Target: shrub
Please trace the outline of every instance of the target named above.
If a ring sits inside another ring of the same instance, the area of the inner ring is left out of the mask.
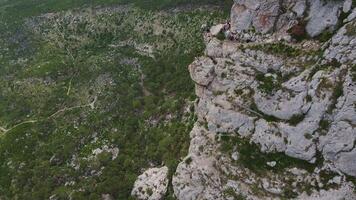
[[[282,153],[264,153],[260,151],[260,147],[256,144],[252,143],[247,139],[241,138],[237,136],[234,137],[222,135],[221,146],[223,152],[228,153],[232,153],[232,152],[236,146],[240,156],[236,164],[240,164],[258,174],[264,174],[268,171],[272,171],[276,173],[281,172],[284,168],[296,167],[308,170],[308,171],[312,172],[316,166],[316,165],[309,163],[306,161],[295,158],[290,157]],[[276,161],[278,164],[274,167],[269,167],[266,163],[270,161]]]
[[[288,120],[288,123],[294,126],[295,126],[304,120],[305,116],[304,114],[295,114],[297,115],[294,115],[291,117],[292,118]]]
[[[226,37],[224,33],[223,32],[219,32],[219,34],[215,37],[219,40],[221,40],[221,41],[226,39]]]
[[[260,73],[259,72],[256,76],[256,80],[260,81],[259,82],[259,84],[258,88],[262,91],[268,94],[272,94],[273,92],[281,88],[279,81],[277,80],[272,76],[265,76],[264,74]]]
[[[191,156],[190,158],[189,156],[185,161],[186,164],[189,165],[191,164],[192,160]]]

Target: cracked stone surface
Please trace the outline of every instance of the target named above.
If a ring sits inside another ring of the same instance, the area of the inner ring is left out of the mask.
[[[206,47],[205,55],[196,59],[189,67],[190,74],[196,85],[196,94],[198,98],[195,111],[199,118],[190,134],[191,140],[189,154],[178,166],[172,182],[176,197],[181,200],[198,199],[235,199],[239,197],[252,199],[356,199],[354,180],[356,176],[356,109],[355,65],[356,43],[355,25],[356,13],[349,1],[317,1],[299,0],[277,1],[235,0],[231,15],[231,29],[226,31],[237,32],[234,41],[227,40],[221,41],[210,34],[205,34]],[[313,37],[327,31],[336,30],[342,11],[347,16],[331,38],[324,43],[312,40],[306,40],[296,43],[289,40],[279,40],[280,36],[288,34],[286,27],[293,27],[300,18],[305,18],[306,33]],[[263,166],[268,167],[262,174],[246,163],[243,148],[257,148],[259,154],[253,159],[264,158]],[[225,147],[224,138],[234,138],[245,143],[234,143]],[[288,166],[283,166],[283,161],[278,159],[283,155],[283,159],[292,159]],[[296,166],[291,162],[305,162],[305,166]],[[254,40],[247,40],[243,33],[249,33]],[[297,53],[290,56],[290,49]],[[286,48],[282,51],[275,51],[282,47]],[[222,150],[229,147],[229,151]]]
[[[147,170],[141,175],[138,178],[135,182],[134,185],[131,195],[135,197],[140,200],[159,200],[163,199],[168,187],[168,167],[164,166],[165,167],[157,168],[152,168]]]

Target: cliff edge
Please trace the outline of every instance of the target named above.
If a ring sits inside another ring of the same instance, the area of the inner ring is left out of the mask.
[[[191,77],[196,84],[196,113],[199,118],[190,134],[191,138],[189,154],[179,165],[173,180],[174,193],[180,200],[198,199],[355,199],[356,155],[356,89],[355,85],[356,47],[356,10],[352,1],[316,1],[297,0],[279,1],[236,0],[232,10],[230,23],[215,26],[205,33],[206,48],[205,55],[196,59],[189,67]]]

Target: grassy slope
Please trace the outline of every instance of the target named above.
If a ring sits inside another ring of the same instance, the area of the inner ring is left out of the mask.
[[[108,11],[98,15],[90,9],[73,12],[65,12],[57,16],[58,21],[42,19],[33,26],[24,24],[25,18],[43,13],[68,9],[85,5],[104,5],[123,1],[100,0],[96,1],[40,1],[16,0],[8,1],[0,0],[0,8],[2,12],[0,43],[0,127],[10,130],[0,136],[0,199],[45,199],[54,194],[61,199],[67,199],[70,194],[75,199],[98,199],[103,194],[110,194],[116,199],[128,199],[133,182],[142,169],[152,164],[156,166],[163,164],[168,165],[172,172],[182,156],[186,155],[189,139],[189,133],[195,116],[184,111],[188,99],[194,99],[193,88],[186,66],[204,49],[200,34],[200,24],[223,20],[227,16],[225,11],[194,11],[175,13],[161,13],[144,9],[129,8],[126,12]],[[120,151],[118,158],[111,161],[111,156],[104,153],[95,158],[87,160],[93,150],[104,145],[118,147]],[[146,55],[136,49],[134,44],[154,46],[154,58]],[[151,8],[162,8],[186,1],[150,1]],[[77,16],[86,16],[74,25],[68,24]],[[162,32],[155,36],[157,21],[162,28]],[[149,1],[136,1],[136,6],[143,7]],[[87,105],[97,98],[94,109]],[[73,160],[80,169],[75,169],[70,165]],[[142,73],[144,74],[143,87],[140,85]],[[91,172],[102,172],[98,176]]]

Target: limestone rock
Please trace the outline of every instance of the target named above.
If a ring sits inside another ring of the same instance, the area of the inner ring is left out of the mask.
[[[266,164],[271,167],[275,167],[277,163],[275,162],[277,161],[270,161],[272,162],[267,162]]]
[[[303,21],[309,35],[314,37],[328,30],[333,31],[339,22],[339,17],[344,5],[348,9],[347,1],[295,0],[235,0],[231,13],[231,28],[229,33],[235,36],[230,40],[220,41],[213,36],[205,36],[206,47],[205,54],[197,59],[188,67],[196,88],[197,101],[195,111],[198,118],[190,135],[191,139],[189,153],[178,166],[172,182],[175,196],[180,200],[204,199],[209,200],[235,199],[239,197],[253,200],[262,199],[288,199],[292,193],[294,199],[356,199],[353,183],[348,182],[347,176],[356,176],[356,111],[355,106],[356,98],[355,75],[354,68],[356,58],[355,19],[356,13],[355,9],[349,14],[343,26],[336,31],[331,40],[324,43],[308,39],[301,43],[294,43],[289,40],[281,41],[289,28]],[[223,28],[218,24],[213,32],[220,32]],[[290,56],[290,50],[297,53]],[[306,187],[310,189],[307,194]]]
[[[224,24],[217,24],[219,25],[212,26],[210,29],[210,31],[211,35],[216,36],[223,30],[224,26]]]
[[[268,115],[272,115],[278,118],[287,120],[297,115],[302,115],[303,113],[302,107],[305,105],[304,100],[307,94],[306,92],[302,92],[294,94],[291,94],[288,92],[279,91],[275,94],[271,96],[267,96],[260,92],[261,91],[256,91],[254,98],[256,104],[259,110]]]
[[[341,9],[343,5],[343,1],[327,1],[325,2],[321,0],[314,0],[309,3],[311,3],[310,8],[310,19],[307,24],[306,29],[306,30],[310,36],[314,37],[320,34],[324,31],[328,30],[333,31],[335,28],[338,22]]]
[[[95,157],[96,157],[100,154],[104,152],[107,152],[111,154],[112,160],[116,159],[119,153],[119,149],[116,147],[110,147],[107,145],[105,145],[100,148],[95,149],[92,151],[92,155]]]
[[[332,31],[335,29],[339,20],[339,16],[342,11],[348,12],[351,8],[350,1],[333,1],[313,0],[314,1],[306,0],[290,0],[286,1],[272,0],[265,0],[261,1],[253,0],[235,0],[231,13],[231,23],[233,32],[256,31],[263,34],[280,32],[284,33],[292,27],[297,24],[300,19],[307,21],[306,28],[307,33],[312,37],[316,36],[327,30]]]
[[[352,6],[352,0],[345,0],[344,4],[343,5],[343,12],[346,13],[347,13],[351,10]]]
[[[285,137],[282,136],[275,124],[271,123],[268,123],[265,119],[261,119],[256,122],[256,125],[255,132],[253,135],[251,140],[257,144],[261,144],[261,151],[266,152],[284,152],[286,149]]]
[[[201,58],[192,63],[189,67],[190,74],[193,81],[200,85],[205,86],[206,86],[213,80],[214,76],[214,65],[213,61],[209,58],[205,57],[201,57]]]
[[[335,161],[335,163],[336,167],[340,169],[343,172],[351,176],[356,176],[356,158],[355,160],[356,155],[356,151],[355,147],[352,151],[348,152],[343,152],[339,153]]]
[[[253,27],[259,32],[266,33],[272,31],[274,27],[276,21],[278,17],[278,13],[280,8],[279,0],[266,1],[246,0],[234,0],[235,3],[232,9],[231,21],[233,26],[232,29],[239,32],[247,30]]]
[[[297,17],[302,17],[304,14],[307,8],[306,0],[299,0],[301,1],[297,1],[294,6],[293,5],[292,11],[296,13]]]
[[[356,44],[356,33],[352,34],[352,30],[356,30],[356,22],[354,19],[353,21],[346,23],[343,27],[338,30],[337,34],[336,34],[332,37],[330,46],[326,49],[324,53],[324,57],[330,61],[334,59],[341,63],[347,63],[351,62],[352,64],[356,64],[356,50],[355,52]],[[356,10],[354,12],[356,17]]]
[[[342,189],[336,190],[332,189],[327,191],[325,190],[320,191],[320,193],[315,192],[309,196],[305,193],[296,199],[301,200],[333,200],[337,199],[352,200],[356,197],[354,192],[352,186],[348,185],[344,185],[340,188]]]
[[[336,106],[336,110],[333,116],[333,121],[331,124],[327,134],[320,137],[320,145],[319,147],[322,151],[325,158],[334,162],[337,168],[347,174],[352,176],[356,176],[356,159],[355,155],[356,151],[355,149],[356,137],[356,130],[355,126],[356,122],[356,112],[355,108],[356,96],[356,89],[355,84],[352,80],[351,76],[348,74],[345,79],[342,90],[345,95],[339,98]]]
[[[215,158],[209,156],[209,152],[211,152],[216,148],[214,145],[215,142],[214,135],[208,132],[203,128],[196,124],[193,129],[191,133],[191,137],[192,139],[190,144],[189,155],[178,166],[175,174],[173,177],[172,184],[174,189],[174,193],[177,198],[183,200],[208,199],[221,199],[222,192],[216,191],[215,185],[221,185],[221,181],[219,172],[214,166]],[[204,149],[200,149],[201,146]]]
[[[162,167],[160,168],[153,168],[149,169],[142,174],[138,178],[135,182],[134,187],[131,193],[131,195],[140,200],[162,200],[167,190],[168,184],[168,167]]]

